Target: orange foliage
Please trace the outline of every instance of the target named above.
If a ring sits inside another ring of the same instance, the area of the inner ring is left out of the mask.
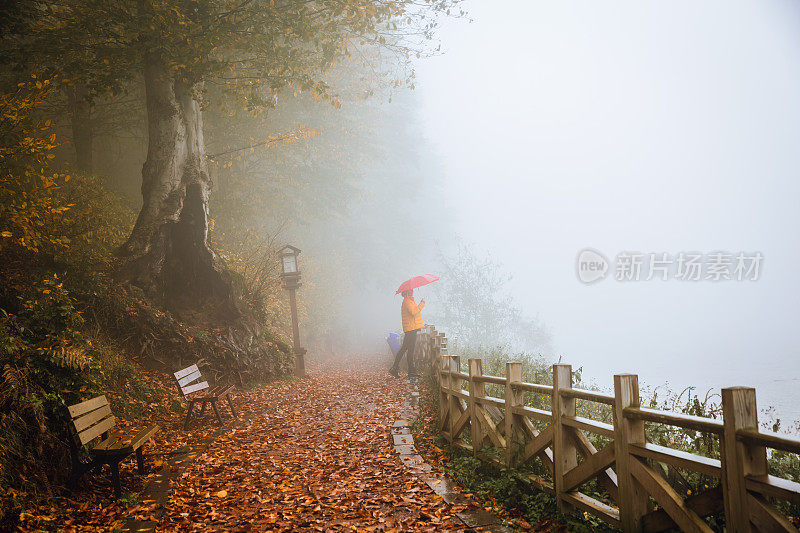
[[[50,235],[45,229],[51,225],[53,219],[62,216],[72,206],[66,205],[56,205],[53,201],[52,191],[70,180],[70,175],[51,171],[48,163],[54,156],[51,152],[57,145],[50,120],[42,120],[36,116],[37,107],[56,89],[53,80],[40,80],[34,76],[30,81],[19,83],[15,91],[0,95],[0,195],[0,248],[5,248],[12,243],[34,252],[47,248],[61,247],[67,244],[61,235]]]
[[[58,257],[68,253],[74,257],[88,254],[97,260],[99,254],[105,255],[127,235],[133,220],[132,210],[107,190],[98,178],[71,174],[53,167],[54,151],[59,145],[51,120],[42,117],[38,109],[63,83],[56,78],[42,80],[33,75],[30,80],[18,84],[14,90],[0,95],[0,227],[0,253],[15,249]]]

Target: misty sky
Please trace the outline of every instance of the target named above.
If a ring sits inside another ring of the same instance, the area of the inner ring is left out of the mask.
[[[448,21],[442,33],[445,55],[424,61],[417,70],[425,131],[443,170],[447,207],[455,231],[465,240],[491,252],[514,276],[513,286],[522,307],[551,326],[558,353],[606,386],[615,372],[638,372],[646,382],[712,386],[757,385],[761,404],[774,402],[800,419],[800,409],[779,394],[796,388],[800,374],[800,326],[796,309],[800,298],[800,212],[800,4],[793,0],[568,2],[519,0],[502,2],[474,1],[467,3],[473,22]],[[587,287],[576,279],[576,254],[585,247],[596,248],[612,259],[618,252],[760,251],[764,256],[760,281],[753,282],[603,281]]]

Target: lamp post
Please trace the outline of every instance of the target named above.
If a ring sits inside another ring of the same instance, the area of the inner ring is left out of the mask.
[[[296,356],[296,362],[295,375],[298,377],[306,377],[304,358],[306,350],[300,347],[300,342],[298,321],[296,299],[296,289],[301,285],[300,280],[300,273],[297,260],[300,250],[293,246],[287,245],[279,250],[282,271],[281,276],[283,286],[289,293],[293,335],[293,350]]]

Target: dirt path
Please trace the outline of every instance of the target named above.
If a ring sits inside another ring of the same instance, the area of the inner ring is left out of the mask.
[[[164,531],[329,531],[343,530],[376,531],[408,530],[421,531],[457,531],[465,528],[453,514],[453,510],[404,467],[392,447],[390,429],[408,392],[407,381],[391,378],[383,365],[359,360],[348,365],[320,365],[312,369],[311,378],[286,386],[267,387],[240,399],[271,405],[267,412],[220,438],[184,472],[164,509],[159,528]]]

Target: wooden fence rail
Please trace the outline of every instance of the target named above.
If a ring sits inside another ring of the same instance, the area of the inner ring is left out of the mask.
[[[522,363],[507,362],[505,376],[483,375],[481,359],[469,359],[463,373],[459,356],[448,354],[446,337],[430,326],[422,333],[421,356],[433,369],[439,384],[439,431],[452,446],[465,449],[478,458],[501,467],[517,467],[536,461],[545,475],[528,475],[534,485],[556,496],[560,510],[581,509],[625,531],[663,531],[675,528],[692,532],[712,532],[703,517],[724,513],[727,532],[799,531],[774,505],[775,498],[800,505],[800,484],[768,474],[767,448],[800,454],[800,440],[758,431],[756,389],[745,387],[722,388],[722,419],[712,419],[641,407],[637,375],[628,374],[614,375],[614,395],[573,388],[571,365],[552,365],[553,384],[549,385],[522,382]],[[718,441],[719,459],[678,450],[646,441],[645,423],[666,425],[698,432]],[[718,478],[718,484],[699,494],[685,496],[677,492],[663,474],[662,464]],[[576,409],[577,399],[611,406],[613,424],[578,416]],[[581,486],[595,479],[610,497],[603,502],[581,491]],[[526,393],[543,396],[549,410],[526,405]],[[591,433],[604,437],[607,443],[598,451],[585,434]],[[487,385],[504,386],[504,399],[487,395]]]

